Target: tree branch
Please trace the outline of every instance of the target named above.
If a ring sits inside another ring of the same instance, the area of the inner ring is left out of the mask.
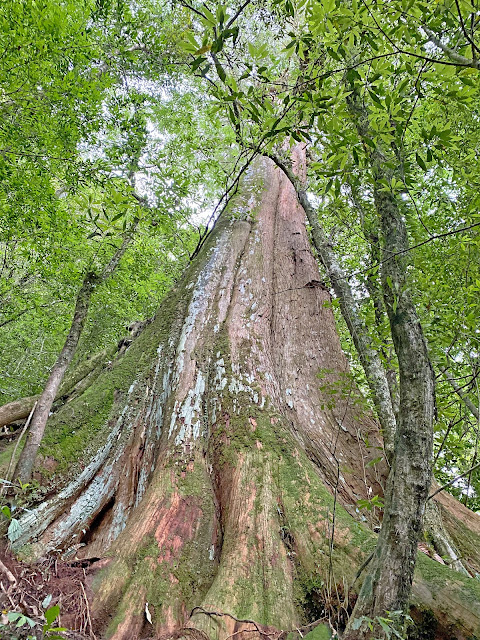
[[[442,491],[455,483],[455,482],[471,473],[474,470],[480,466],[480,461],[463,473],[457,476],[453,479],[447,483],[443,485],[433,493],[427,497],[427,501],[431,499],[435,496]]]
[[[479,410],[470,399],[462,390],[462,389],[448,371],[446,368],[442,372],[444,376],[448,381],[454,390],[461,399],[465,405],[470,411],[477,420],[480,420],[480,414]]]
[[[422,28],[428,36],[430,41],[437,47],[445,53],[451,60],[460,65],[466,67],[471,67],[480,70],[480,61],[472,60],[460,54],[443,43],[441,41],[435,33],[431,31],[428,27],[422,25]]]

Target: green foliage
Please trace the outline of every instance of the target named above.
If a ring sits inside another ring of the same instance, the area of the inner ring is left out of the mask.
[[[375,618],[371,618],[367,616],[362,616],[353,620],[351,627],[354,631],[366,627],[373,633],[372,640],[379,633],[379,640],[397,638],[401,640],[405,638],[405,625],[413,622],[410,616],[406,616],[400,611],[394,612],[386,612],[387,616],[375,616]]]
[[[217,3],[213,10],[198,2],[193,10],[152,0],[141,0],[132,8],[122,2],[5,1],[0,8],[0,70],[2,125],[0,132],[0,334],[2,339],[0,402],[39,393],[68,331],[77,291],[88,268],[100,272],[131,229],[137,231],[115,274],[96,290],[76,361],[120,340],[128,323],[154,315],[158,303],[182,272],[212,211],[211,203],[223,196],[254,151],[278,152],[284,145],[309,142],[308,190],[356,296],[373,343],[393,378],[398,367],[383,303],[382,259],[374,201],[376,192],[389,193],[401,204],[412,248],[407,254],[409,282],[437,375],[436,476],[443,482],[471,467],[478,459],[479,424],[442,374],[447,369],[470,401],[479,407],[479,365],[480,215],[480,110],[476,35],[463,27],[476,15],[470,2],[440,2],[305,0],[275,0],[269,9],[260,4]],[[324,371],[321,384],[326,408],[334,408],[349,395],[353,379],[335,380]],[[349,114],[348,99],[356,91],[369,111],[370,135],[360,137]],[[480,474],[476,471],[449,489],[473,508],[479,507]],[[353,377],[368,397],[368,388],[349,336],[334,304],[342,341],[349,356]],[[369,158],[376,148],[391,150],[396,160],[388,162],[389,179],[376,177]]]
[[[323,624],[319,624],[311,631],[305,635],[303,637],[309,640],[329,640],[332,636],[331,631],[328,626]]]
[[[362,499],[357,501],[357,507],[360,509],[366,509],[371,512],[375,507],[382,509],[384,505],[383,501],[377,494],[370,499]]]
[[[17,636],[13,635],[16,629],[20,631],[26,628],[28,631],[40,626],[41,632],[41,636],[33,635],[27,635],[25,640],[35,640],[40,637],[44,640],[62,640],[65,636],[61,634],[67,629],[64,627],[56,626],[55,622],[60,614],[60,605],[54,605],[48,608],[52,599],[52,595],[47,595],[42,602],[44,624],[33,619],[20,612],[10,611],[2,615],[2,621],[0,624],[0,629],[9,633],[8,637],[12,640],[16,640]],[[22,633],[21,637],[25,637]]]
[[[176,70],[169,61],[180,54],[174,44],[186,18],[162,9],[162,28],[159,32],[157,8],[147,2],[133,14],[125,3],[113,1],[97,6],[91,3],[3,2],[1,38],[14,29],[16,37],[5,41],[5,53],[0,62],[0,77],[5,80],[0,97],[0,106],[5,112],[0,145],[10,151],[1,156],[5,169],[0,190],[0,330],[2,345],[0,356],[0,403],[40,392],[70,327],[76,295],[87,270],[101,272],[127,234],[136,229],[134,238],[115,273],[93,293],[90,312],[76,358],[77,362],[124,337],[128,324],[152,316],[165,292],[176,282],[196,246],[213,200],[221,193],[233,159],[218,144],[217,130],[210,127],[213,121],[202,96],[195,94],[191,78],[175,83]],[[233,140],[226,128],[225,145]]]

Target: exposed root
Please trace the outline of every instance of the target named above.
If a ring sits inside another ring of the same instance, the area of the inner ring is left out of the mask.
[[[86,611],[87,618],[90,629],[90,635],[93,640],[96,640],[96,636],[93,630],[92,622],[90,612],[89,602],[88,599],[83,583],[80,583],[85,603]]]
[[[272,633],[268,633],[262,630],[259,624],[253,620],[247,619],[241,619],[236,617],[231,614],[224,612],[212,611],[208,611],[203,608],[204,607],[196,606],[190,614],[190,619],[197,612],[204,614],[211,617],[227,617],[233,620],[238,623],[250,624],[254,626],[256,631],[262,636],[270,638],[273,637],[277,640],[276,634]]]
[[[447,564],[453,569],[467,576],[471,576],[462,562],[454,544],[443,525],[441,514],[437,505],[432,501],[428,501],[426,505],[424,526],[426,533],[430,536],[437,554],[442,562],[446,559]]]
[[[236,630],[225,638],[225,640],[231,640],[244,633],[256,633],[261,637],[270,640],[286,640],[287,636],[295,638],[302,638],[316,627],[322,624],[327,624],[335,635],[336,631],[326,618],[322,618],[305,625],[288,630],[275,629],[269,626],[262,625],[254,620],[243,618],[239,618],[227,612],[211,610],[207,610],[197,605],[190,613],[190,619],[195,615],[199,613],[211,617],[225,617],[230,619],[239,624],[245,624],[253,626],[253,629],[241,628]],[[179,633],[183,636],[183,631],[192,631],[196,632],[199,631],[190,627],[186,627]],[[202,631],[202,640],[210,639],[208,635]],[[171,636],[171,640],[175,637]]]
[[[169,636],[169,640],[179,640],[186,637],[191,638],[194,640],[210,640],[209,636],[204,631],[197,629],[189,627],[184,627],[177,632],[175,632]],[[157,636],[157,640],[161,640],[163,636]]]
[[[11,585],[15,585],[17,581],[15,577],[9,569],[5,566],[3,562],[0,561],[0,569],[6,576]]]

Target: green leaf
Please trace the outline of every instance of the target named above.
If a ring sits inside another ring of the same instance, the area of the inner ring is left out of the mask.
[[[384,631],[386,633],[387,637],[391,634],[392,630],[391,626],[383,619],[379,617],[377,620],[380,625]]]
[[[304,640],[328,640],[332,637],[332,633],[329,627],[325,624],[318,624],[315,628],[304,636]]]
[[[12,518],[9,526],[7,532],[7,536],[10,542],[15,542],[22,534],[22,528],[18,520],[14,518]]]
[[[14,622],[24,615],[18,612],[8,612],[7,616],[9,621],[12,622]]]
[[[26,624],[27,620],[26,616],[22,615],[18,620],[16,626],[17,629],[25,624]]]
[[[45,611],[45,617],[47,624],[51,625],[56,619],[58,616],[60,612],[60,608],[58,605],[54,605]]]
[[[222,82],[225,82],[226,78],[226,74],[221,64],[215,59],[214,63],[215,65],[216,70],[219,77]]]
[[[425,171],[427,171],[427,166],[425,162],[418,152],[416,154],[416,160],[418,165]]]
[[[206,61],[206,58],[202,56],[199,56],[201,57],[197,57],[192,63],[191,66],[193,71],[197,71],[196,70],[202,63]]]
[[[5,505],[6,506],[2,506],[0,510],[4,514],[6,518],[11,519],[11,511],[9,507]]]
[[[48,607],[52,599],[52,594],[50,594],[46,596],[42,602],[42,608],[45,609]]]
[[[382,107],[383,106],[381,101],[380,99],[373,91],[369,90],[368,92],[373,101],[378,105]]]

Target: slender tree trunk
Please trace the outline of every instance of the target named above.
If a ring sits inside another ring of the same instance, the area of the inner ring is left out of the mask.
[[[301,626],[322,617],[341,627],[349,606],[341,594],[349,590],[359,566],[375,545],[375,535],[358,518],[357,501],[381,493],[387,471],[386,464],[374,463],[382,444],[377,425],[363,406],[340,346],[326,288],[322,286],[305,228],[304,212],[288,179],[270,160],[258,158],[250,168],[237,194],[188,272],[129,350],[80,397],[59,410],[48,427],[58,439],[71,411],[75,416],[77,435],[88,434],[87,453],[78,451],[79,464],[64,472],[69,480],[60,492],[20,518],[21,535],[13,549],[33,559],[54,551],[66,559],[101,559],[94,581],[95,597],[91,605],[97,636],[123,640],[148,637],[224,640],[242,632],[253,640],[291,630],[295,640],[311,629]],[[414,589],[416,606],[431,609],[440,629],[453,628],[459,639],[480,631],[480,585],[423,556]],[[460,505],[445,502],[457,530],[480,541],[480,519]],[[472,562],[480,568],[480,547],[471,551]],[[102,425],[93,430],[90,417],[104,415]],[[460,605],[469,596],[469,616]]]
[[[24,448],[21,453],[14,472],[14,478],[24,483],[30,480],[38,451],[44,432],[48,417],[59,388],[67,369],[73,358],[85,322],[89,307],[92,290],[95,285],[97,278],[94,274],[88,273],[84,280],[77,297],[72,323],[64,345],[51,371],[44,389],[37,402]]]
[[[398,381],[397,372],[391,364],[394,353],[394,349],[390,338],[384,346],[383,328],[388,322],[386,315],[379,272],[372,269],[367,275],[365,283],[373,306],[378,339],[383,346],[379,350],[381,354],[381,363],[384,369],[389,389],[393,414],[396,418],[398,414]],[[369,221],[357,187],[350,183],[350,190],[354,206],[360,214],[364,234],[369,246],[369,257],[371,265],[381,265],[381,250],[378,224],[378,220]],[[393,436],[392,438],[392,451],[393,449]]]
[[[432,476],[433,425],[435,398],[435,380],[422,330],[410,293],[407,280],[408,246],[407,229],[395,197],[380,181],[389,183],[394,171],[391,167],[395,157],[385,156],[378,146],[370,154],[374,182],[374,197],[382,235],[382,288],[394,345],[399,365],[400,386],[398,418],[393,461],[387,484],[383,522],[371,568],[364,581],[352,618],[384,616],[387,611],[407,611],[417,554],[417,545],[422,532],[424,511]],[[348,100],[349,109],[360,137],[364,141],[372,138],[366,109],[354,89]],[[350,626],[345,638],[368,637],[368,627],[363,624],[363,631],[354,631]]]
[[[97,285],[103,282],[113,273],[131,241],[136,224],[134,229],[126,235],[121,245],[99,276],[89,271],[85,277],[77,297],[72,323],[64,345],[51,371],[43,392],[39,396],[25,443],[16,466],[13,478],[23,483],[28,482],[32,475],[38,451],[43,437],[50,412],[67,370],[74,357],[89,309],[92,292]]]
[[[295,189],[299,203],[303,206],[312,231],[313,243],[330,279],[339,303],[342,314],[350,333],[366,375],[381,425],[385,451],[390,462],[393,457],[396,422],[395,414],[399,411],[394,408],[397,396],[397,380],[389,381],[387,376],[394,371],[385,369],[379,354],[372,346],[368,329],[361,316],[347,278],[322,228],[316,212],[312,206],[298,176],[294,174],[289,162],[276,156],[271,156],[276,165],[281,168]],[[426,524],[426,534],[440,557],[448,558],[450,566],[461,573],[469,575],[461,561],[455,544],[443,525],[441,513],[436,504],[429,502],[428,517]],[[376,282],[371,291],[378,323],[382,323],[384,310],[383,301],[378,296],[382,294]]]

